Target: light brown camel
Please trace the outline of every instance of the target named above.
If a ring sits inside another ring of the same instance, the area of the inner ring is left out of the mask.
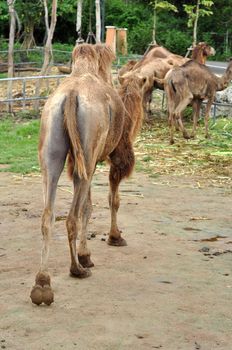
[[[174,132],[175,120],[177,120],[184,137],[188,139],[190,137],[183,124],[181,117],[184,110],[189,104],[192,104],[194,113],[193,116],[193,128],[191,137],[195,138],[197,123],[200,112],[200,108],[203,100],[207,100],[205,116],[205,138],[209,137],[208,126],[208,121],[211,107],[214,100],[216,91],[224,90],[228,85],[232,79],[232,61],[230,61],[226,70],[222,77],[218,77],[211,72],[209,68],[192,60],[180,67],[177,67],[168,72],[164,80],[164,87],[167,95],[170,131],[170,143],[174,144]]]
[[[117,225],[117,212],[119,208],[119,199],[118,188],[122,179],[127,177],[131,174],[134,164],[134,155],[132,143],[140,126],[142,117],[142,87],[145,82],[137,77],[128,79],[120,89],[119,94],[111,85],[111,80],[106,73],[110,71],[113,55],[107,47],[87,44],[82,44],[73,49],[73,68],[72,72],[50,97],[46,103],[42,113],[39,148],[39,157],[42,172],[45,204],[42,219],[42,228],[43,242],[40,269],[36,276],[35,285],[31,292],[31,301],[38,305],[42,303],[49,305],[53,302],[54,298],[48,271],[48,262],[54,216],[54,203],[58,180],[64,167],[65,161],[68,155],[68,171],[73,180],[74,192],[71,208],[66,221],[71,259],[70,275],[74,277],[85,278],[91,275],[89,268],[93,266],[86,240],[87,226],[92,211],[91,196],[91,182],[97,163],[107,159],[110,164],[110,170],[109,179],[110,183],[109,202],[111,214],[111,226],[108,241],[108,245],[123,246],[127,243],[122,237]],[[78,233],[80,240],[77,255],[76,241]]]

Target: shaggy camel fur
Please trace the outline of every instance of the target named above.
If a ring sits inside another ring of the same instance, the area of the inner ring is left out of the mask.
[[[133,70],[133,69],[135,65],[135,63],[136,65],[138,61],[134,60],[130,60],[118,71],[118,75],[119,79],[121,77],[128,72],[132,70]]]
[[[232,62],[231,60],[223,76],[219,77],[213,74],[208,67],[207,67],[192,60],[180,67],[177,67],[168,72],[164,80],[164,87],[167,95],[170,131],[170,143],[174,144],[174,132],[175,120],[177,120],[180,128],[185,138],[190,138],[182,122],[181,115],[185,108],[190,104],[192,104],[194,112],[193,117],[193,128],[191,137],[195,138],[197,123],[200,112],[200,108],[203,100],[207,100],[205,116],[205,138],[209,137],[208,128],[208,122],[210,110],[215,97],[216,91],[224,90],[232,79]]]
[[[53,302],[54,298],[48,271],[48,262],[54,216],[54,203],[58,180],[64,167],[67,155],[69,155],[68,170],[73,179],[74,193],[71,208],[66,221],[71,259],[70,275],[74,277],[83,278],[90,276],[90,268],[94,265],[91,260],[86,238],[87,226],[92,211],[91,194],[91,182],[97,163],[107,159],[110,164],[110,172],[109,176],[110,184],[109,203],[111,214],[111,226],[108,241],[108,245],[123,246],[127,243],[122,237],[117,225],[117,212],[119,208],[119,199],[118,188],[122,179],[127,177],[131,174],[134,164],[134,155],[132,143],[141,124],[142,116],[142,88],[144,81],[136,77],[128,79],[118,93],[111,85],[111,80],[107,73],[110,69],[113,57],[108,47],[85,44],[73,48],[73,68],[72,72],[50,97],[46,103],[42,113],[39,149],[39,156],[43,180],[45,206],[42,217],[42,228],[43,242],[40,269],[36,276],[35,285],[31,290],[31,301],[38,305],[42,303],[49,305]],[[77,255],[76,241],[78,233],[80,240]]]

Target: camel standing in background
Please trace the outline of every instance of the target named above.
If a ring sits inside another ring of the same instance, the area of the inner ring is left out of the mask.
[[[230,61],[226,70],[226,71],[221,78],[212,73],[208,67],[191,60],[182,66],[181,67],[177,67],[168,72],[164,80],[164,87],[167,95],[170,131],[170,143],[174,144],[174,136],[175,120],[177,120],[180,128],[185,138],[190,138],[182,122],[181,116],[185,108],[190,104],[192,104],[194,113],[193,116],[193,128],[191,137],[195,138],[197,123],[200,112],[200,108],[203,100],[207,100],[205,116],[205,137],[209,138],[208,127],[208,122],[210,110],[215,97],[216,91],[224,90],[229,84],[232,79],[232,61]]]
[[[54,203],[58,180],[64,167],[65,161],[68,155],[68,173],[73,178],[74,192],[71,208],[66,221],[71,259],[70,274],[74,277],[85,278],[91,275],[89,268],[94,265],[91,260],[86,238],[88,222],[92,213],[91,192],[91,182],[97,163],[107,159],[110,164],[110,172],[109,176],[110,184],[109,203],[111,214],[111,226],[108,241],[108,245],[123,246],[127,243],[122,237],[117,225],[117,212],[119,208],[119,197],[118,190],[121,180],[128,177],[132,172],[135,160],[132,143],[140,127],[143,115],[142,110],[142,97],[143,85],[147,82],[136,77],[128,78],[118,92],[111,85],[112,80],[109,74],[114,56],[107,46],[83,44],[74,48],[72,56],[73,60],[73,67],[72,72],[50,97],[46,103],[42,113],[39,148],[39,156],[42,172],[45,204],[42,219],[42,227],[43,243],[40,269],[36,276],[35,285],[31,292],[31,301],[38,305],[43,302],[49,306],[53,301],[54,296],[51,286],[48,265],[49,252],[54,216]],[[79,232],[80,241],[77,255],[76,240]]]

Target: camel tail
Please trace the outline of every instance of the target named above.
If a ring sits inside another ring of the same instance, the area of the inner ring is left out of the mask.
[[[177,91],[175,86],[173,80],[169,80],[171,81],[169,82],[174,92],[177,93]]]
[[[71,148],[68,157],[68,175],[72,178],[75,171],[80,178],[87,179],[87,175],[86,171],[85,160],[80,140],[80,136],[77,123],[78,100],[75,92],[71,91],[67,97],[64,106],[64,124],[68,134],[70,140]]]

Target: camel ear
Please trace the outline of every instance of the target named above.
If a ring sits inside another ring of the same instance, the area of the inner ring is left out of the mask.
[[[138,79],[137,79],[139,87],[141,90],[146,86],[148,85],[149,81],[149,77],[145,76],[138,76]]]
[[[148,82],[148,78],[147,77],[143,77],[142,80],[141,84],[142,82],[142,86],[143,86]]]

